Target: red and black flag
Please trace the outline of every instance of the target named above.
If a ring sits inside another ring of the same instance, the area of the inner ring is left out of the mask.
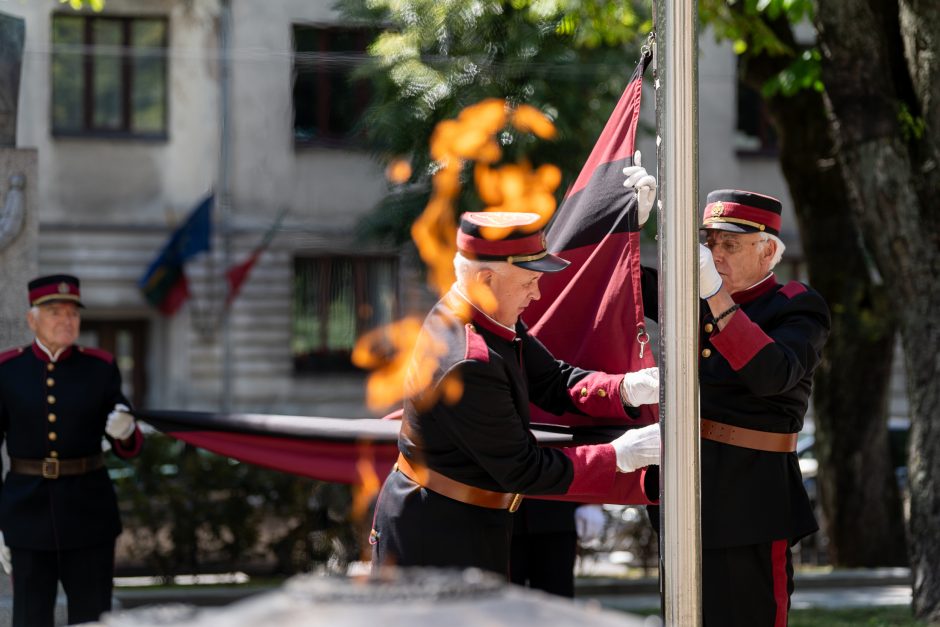
[[[540,281],[541,299],[530,304],[523,315],[532,332],[557,358],[584,368],[614,373],[634,371],[655,365],[645,329],[640,276],[640,232],[636,194],[624,186],[623,168],[633,164],[642,92],[642,79],[652,54],[647,52],[642,58],[577,179],[557,211],[547,234],[548,249],[572,264],[563,272],[544,274]],[[579,415],[554,416],[533,406],[533,422],[561,424],[599,424],[598,420]],[[658,420],[658,406],[643,405],[637,425],[649,424]]]

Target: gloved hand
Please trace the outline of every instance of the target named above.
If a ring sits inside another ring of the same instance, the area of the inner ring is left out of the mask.
[[[9,575],[12,574],[12,561],[11,552],[5,543],[4,537],[2,532],[0,532],[0,565],[5,573]]]
[[[716,268],[710,248],[699,243],[699,275],[700,297],[704,299],[708,299],[718,293],[722,286],[722,280]]]
[[[623,185],[629,188],[633,188],[636,194],[638,205],[638,215],[639,225],[642,227],[648,219],[654,202],[657,188],[657,180],[641,166],[641,153],[637,150],[634,160],[634,165],[623,168],[622,172],[627,177]]]
[[[575,523],[577,535],[582,545],[599,539],[603,532],[606,524],[606,519],[601,505],[582,505],[575,510]]]
[[[660,465],[661,445],[660,425],[657,423],[644,427],[630,430],[611,442],[616,452],[617,464],[617,470],[625,473],[632,472],[647,465]]]
[[[135,418],[129,413],[129,407],[118,403],[108,415],[105,430],[106,434],[116,440],[125,440],[133,434],[135,427]]]
[[[621,400],[626,404],[632,406],[637,406],[645,404],[655,404],[659,402],[659,370],[656,366],[625,374],[620,387]]]

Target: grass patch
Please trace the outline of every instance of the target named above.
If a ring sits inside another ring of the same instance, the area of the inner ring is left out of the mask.
[[[926,627],[927,623],[913,619],[911,608],[906,606],[885,606],[844,609],[828,609],[816,608],[797,610],[790,610],[788,627]],[[628,610],[631,614],[643,616],[660,616],[659,609],[644,609]]]
[[[907,606],[884,606],[846,609],[816,609],[794,610],[790,611],[789,627],[916,627],[925,626],[926,623],[914,619],[911,608]]]

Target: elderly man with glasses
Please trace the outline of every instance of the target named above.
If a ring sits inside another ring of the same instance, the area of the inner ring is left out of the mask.
[[[701,407],[701,463],[703,624],[707,627],[786,625],[793,585],[790,546],[819,528],[803,485],[795,448],[808,406],[814,372],[831,325],[826,301],[816,292],[801,282],[778,283],[773,270],[785,250],[779,237],[782,204],[775,198],[743,190],[718,190],[708,194],[701,227],[706,241],[699,249],[700,317],[699,371]],[[624,170],[627,186],[636,188],[639,202],[652,206],[656,180],[636,165]],[[656,272],[644,269],[644,310],[653,316],[658,310]]]

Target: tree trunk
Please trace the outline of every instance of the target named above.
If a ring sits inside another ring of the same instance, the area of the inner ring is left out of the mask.
[[[815,376],[813,397],[816,429],[815,453],[819,462],[818,488],[823,517],[821,522],[829,540],[830,559],[834,565],[847,567],[904,565],[908,563],[901,503],[889,452],[887,416],[894,333],[890,303],[883,287],[874,284],[853,222],[851,205],[841,170],[837,167],[822,94],[805,89],[790,97],[778,95],[767,101],[780,141],[780,161],[794,204],[811,284],[827,299],[832,315],[833,328]],[[744,79],[757,90],[794,59],[760,54],[747,56]],[[790,24],[783,20],[768,24],[781,41],[796,49]]]
[[[817,29],[823,54],[823,75],[832,128],[838,141],[837,157],[849,185],[855,216],[885,280],[898,321],[906,357],[912,420],[910,463],[911,511],[911,559],[914,581],[914,611],[919,618],[940,622],[940,544],[935,540],[940,526],[940,359],[936,356],[940,343],[940,283],[936,279],[940,270],[940,205],[937,195],[939,129],[935,126],[917,127],[917,118],[936,125],[937,62],[940,52],[936,3],[911,0],[901,8],[892,0],[844,0],[817,3]],[[930,59],[924,66],[907,66],[910,59]],[[905,50],[903,42],[916,42],[915,50]]]

